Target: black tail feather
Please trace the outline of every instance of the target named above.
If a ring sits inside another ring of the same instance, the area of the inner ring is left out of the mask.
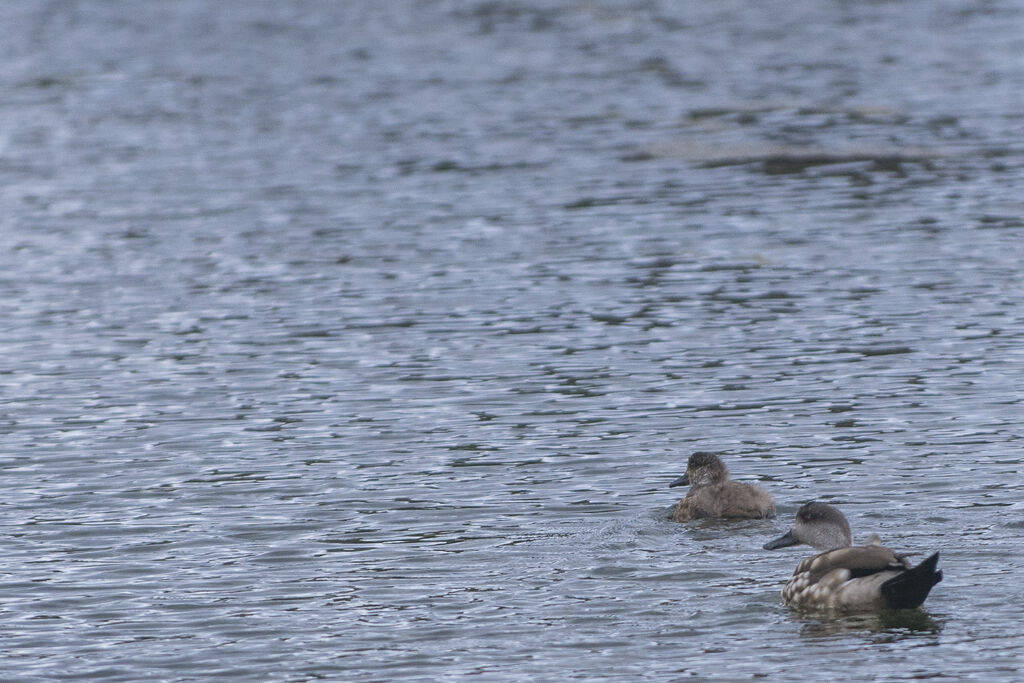
[[[885,582],[881,587],[882,594],[890,608],[901,609],[918,607],[924,602],[933,586],[942,580],[942,572],[936,568],[940,553],[936,552],[916,566]]]

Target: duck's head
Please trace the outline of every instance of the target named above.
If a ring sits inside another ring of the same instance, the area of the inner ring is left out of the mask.
[[[836,508],[828,504],[817,502],[810,502],[805,504],[798,510],[793,527],[784,535],[765,544],[763,548],[769,550],[803,543],[823,551],[850,546],[852,541],[851,531],[845,516]]]
[[[728,471],[724,464],[716,454],[708,452],[695,452],[689,457],[686,474],[671,483],[669,487],[682,486],[688,486],[699,487],[722,482],[728,480]]]

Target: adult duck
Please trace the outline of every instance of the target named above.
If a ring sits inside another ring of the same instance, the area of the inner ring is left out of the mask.
[[[911,566],[905,554],[898,554],[882,545],[876,535],[867,546],[851,546],[851,531],[845,516],[835,507],[821,502],[810,502],[799,508],[793,527],[783,536],[765,544],[764,548],[769,550],[803,543],[824,551],[800,563],[782,591],[783,602],[792,607],[811,610],[859,611],[914,608],[922,604],[935,584],[942,580],[942,572],[936,569],[939,553],[935,553],[916,566]]]

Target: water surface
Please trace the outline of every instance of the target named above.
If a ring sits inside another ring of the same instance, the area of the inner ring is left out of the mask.
[[[4,680],[313,680],[682,678],[867,679],[1019,678],[1022,511],[1020,389],[1024,376],[1023,12],[1016,2],[574,3],[144,2],[126,8],[98,2],[11,3],[0,8],[0,398],[3,552],[0,592]],[[874,532],[899,551],[941,552],[945,578],[920,612],[840,618],[796,615],[780,604],[779,589],[808,549],[760,550],[810,498],[840,505],[861,542]],[[694,449],[721,451],[736,478],[768,487],[781,511],[777,521],[671,523],[666,516],[681,491],[667,488]]]

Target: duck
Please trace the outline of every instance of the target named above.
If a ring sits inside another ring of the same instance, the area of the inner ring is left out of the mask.
[[[867,546],[852,546],[852,536],[848,521],[840,510],[826,503],[813,501],[800,506],[792,527],[786,534],[765,544],[763,549],[770,550],[805,543],[822,552],[801,562],[782,590],[782,601],[795,609],[843,612],[874,611],[917,608],[922,605],[933,587],[942,580],[942,571],[936,569],[940,552],[933,554],[916,566],[912,566],[907,557],[912,554],[900,554],[882,545],[880,539],[873,535]]]
[[[689,458],[685,474],[671,483],[669,487],[682,486],[691,486],[686,496],[674,506],[671,517],[673,521],[684,522],[700,518],[750,519],[762,519],[775,517],[775,504],[770,494],[762,488],[755,485],[737,482],[730,480],[728,470],[718,455],[713,452],[694,452]]]

